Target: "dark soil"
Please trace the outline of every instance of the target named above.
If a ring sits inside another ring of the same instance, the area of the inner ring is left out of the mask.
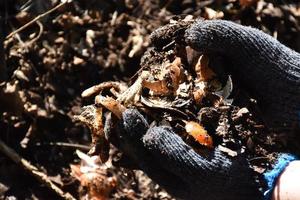
[[[81,161],[75,153],[76,149],[87,152],[91,144],[90,132],[88,128],[73,120],[73,116],[79,113],[81,107],[93,103],[93,98],[85,99],[81,98],[81,92],[92,85],[111,80],[128,82],[133,75],[139,70],[141,57],[150,45],[149,35],[152,31],[174,19],[188,15],[206,18],[221,18],[256,27],[275,37],[283,43],[299,52],[300,48],[300,5],[298,1],[252,1],[251,5],[241,5],[239,0],[210,0],[206,1],[186,0],[158,0],[92,1],[75,0],[68,3],[9,38],[9,34],[59,3],[55,0],[40,1],[34,0],[29,7],[23,6],[24,0],[2,0],[0,5],[0,119],[1,139],[21,156],[36,166],[64,191],[69,192],[77,199],[85,195],[85,188],[79,189],[80,182],[70,174],[70,164],[77,164]],[[261,172],[269,167],[260,165],[269,162],[273,156],[273,152],[292,151],[300,154],[299,145],[287,139],[279,133],[271,133],[267,137],[266,130],[259,118],[259,113],[254,102],[242,90],[234,92],[239,95],[235,102],[238,107],[221,107],[203,112],[202,122],[208,131],[215,130],[219,126],[229,129],[232,134],[241,138],[249,153],[249,157],[253,165],[257,166],[257,171]],[[0,198],[33,199],[60,199],[57,195],[34,178],[21,167],[13,162],[1,153],[0,182]],[[111,166],[105,170],[105,177],[115,177],[118,186],[113,186],[108,198],[119,199],[171,199],[170,196],[140,172]],[[241,107],[247,107],[251,113],[237,114]],[[160,45],[164,46],[168,41],[167,37]],[[299,142],[299,137],[292,139]]]

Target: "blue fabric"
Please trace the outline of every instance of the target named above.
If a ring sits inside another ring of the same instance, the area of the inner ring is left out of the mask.
[[[277,160],[277,161],[273,169],[264,173],[264,178],[267,184],[268,188],[264,194],[265,200],[269,200],[271,199],[271,195],[275,185],[278,178],[282,172],[292,160],[297,160],[297,157],[291,154],[281,154]]]

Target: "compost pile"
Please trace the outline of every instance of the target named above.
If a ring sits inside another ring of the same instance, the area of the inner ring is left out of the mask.
[[[184,32],[194,21],[192,16],[187,16],[185,19],[177,21],[174,20],[169,24],[154,31],[151,36],[151,40],[155,47],[147,49],[141,60],[141,67],[131,79],[132,84],[128,84],[121,82],[104,82],[85,90],[82,94],[83,98],[95,95],[95,104],[83,107],[83,112],[75,118],[85,123],[90,129],[92,133],[93,142],[95,146],[91,153],[100,155],[102,162],[106,162],[108,159],[109,146],[104,135],[104,126],[103,120],[110,112],[120,120],[122,117],[122,113],[128,108],[133,108],[137,109],[144,114],[149,121],[153,121],[158,125],[167,125],[174,127],[175,131],[188,143],[195,147],[197,152],[203,149],[211,149],[219,146],[213,142],[216,141],[222,146],[218,147],[232,156],[236,156],[241,149],[237,151],[229,148],[230,147],[241,146],[237,139],[249,132],[250,133],[259,131],[258,127],[262,128],[264,127],[255,121],[251,121],[252,115],[247,108],[240,108],[231,103],[240,96],[236,95],[234,99],[229,98],[233,89],[233,84],[230,76],[224,73],[217,75],[209,66],[209,57],[199,53],[184,44]],[[250,135],[243,139],[252,139]],[[248,141],[248,143],[253,143],[253,141]]]
[[[168,125],[201,155],[213,148],[219,148],[230,156],[235,156],[241,153],[245,154],[256,171],[260,174],[269,168],[277,152],[286,151],[300,152],[298,143],[299,139],[290,139],[265,127],[255,100],[223,71],[226,63],[220,58],[201,55],[187,46],[182,37],[185,29],[197,18],[210,19],[227,19],[241,24],[254,26],[275,37],[280,41],[300,52],[300,6],[298,1],[238,0],[203,1],[191,0],[164,0],[84,1],[80,0],[70,1],[48,0],[43,1],[3,0],[0,4],[0,116],[1,139],[0,198],[33,199],[173,199],[164,190],[154,183],[141,171],[128,169],[112,165],[113,161],[119,156],[120,152],[103,137],[102,130],[104,120],[109,112],[118,119],[125,108],[136,108],[151,121],[159,125]],[[79,123],[78,119],[87,122],[87,126]]]
[[[95,104],[83,107],[82,113],[74,117],[89,126],[92,134],[93,147],[89,154],[99,155],[101,162],[106,163],[109,158],[109,141],[105,136],[105,128],[103,120],[111,114],[120,120],[125,109],[130,108],[138,109],[151,124],[171,126],[176,133],[198,153],[204,155],[213,148],[217,148],[232,158],[242,153],[250,162],[251,167],[258,173],[262,173],[271,167],[277,156],[278,151],[281,147],[282,139],[267,129],[260,118],[256,101],[248,96],[240,87],[241,92],[233,91],[234,86],[238,88],[231,80],[231,76],[225,73],[224,66],[211,66],[212,62],[222,65],[222,61],[213,62],[209,60],[221,59],[201,54],[185,44],[184,37],[185,30],[195,21],[192,16],[187,16],[183,19],[173,18],[170,23],[154,31],[150,37],[152,47],[148,48],[141,60],[141,67],[132,78],[130,82],[104,82],[87,89],[82,94],[83,98],[95,96]],[[119,154],[113,153],[112,160],[121,159]],[[109,138],[114,137],[113,130]],[[276,143],[276,149],[272,148]],[[243,104],[239,101],[248,102]]]

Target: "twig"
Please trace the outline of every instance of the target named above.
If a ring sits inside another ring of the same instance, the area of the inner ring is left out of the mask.
[[[265,156],[261,156],[259,157],[255,157],[248,160],[250,162],[257,160],[266,159],[267,159],[269,158]]]
[[[109,82],[104,82],[97,85],[91,87],[83,91],[81,95],[83,98],[88,97],[93,95],[98,94],[103,90],[107,88],[114,88],[118,90],[118,91],[122,91],[123,88],[122,87],[121,83],[113,81],[107,81]]]
[[[44,13],[39,15],[29,22],[22,26],[16,30],[12,32],[8,35],[7,34],[6,39],[8,39],[15,35],[17,33],[18,33],[31,25],[42,18],[58,9],[67,3],[68,3],[68,1],[64,1],[62,2],[56,6]]]
[[[46,144],[41,143],[37,143],[36,146],[41,146],[45,145],[56,146],[67,147],[79,149],[85,151],[89,151],[92,147],[85,145],[80,144],[76,144],[61,142],[52,142],[48,143],[44,143]]]
[[[61,197],[66,200],[76,200],[71,194],[67,192],[67,193],[64,192],[50,180],[46,174],[38,170],[38,168],[33,165],[28,161],[23,158],[19,155],[12,149],[5,144],[1,139],[0,142],[0,151],[8,157],[17,164],[21,166],[39,181],[42,183]]]

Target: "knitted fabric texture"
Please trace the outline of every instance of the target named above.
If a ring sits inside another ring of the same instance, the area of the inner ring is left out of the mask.
[[[143,116],[135,110],[129,109],[123,113],[123,121],[119,123],[116,135],[120,149],[134,161],[155,181],[161,185],[169,192],[177,197],[185,199],[227,200],[263,199],[256,185],[252,171],[242,154],[235,157],[229,157],[219,150],[208,150],[203,155],[199,155],[168,127],[154,127],[150,128]],[[300,99],[300,55],[280,43],[270,36],[256,29],[239,25],[231,22],[219,20],[199,21],[195,23],[186,31],[185,35],[187,44],[199,51],[223,56],[233,64],[227,70],[237,79],[256,97],[267,122],[274,127],[288,129],[293,125],[299,123]],[[280,173],[273,172],[270,177],[277,177]],[[270,183],[273,187],[275,178]]]
[[[258,190],[257,186],[254,179],[253,172],[249,167],[248,163],[245,158],[241,155],[232,158],[218,150],[209,150],[201,156],[197,153],[178,136],[174,133],[170,127],[153,127],[145,131],[148,127],[142,115],[135,110],[129,109],[123,113],[123,120],[116,131],[120,131],[119,136],[121,150],[139,165],[139,168],[145,172],[155,181],[176,197],[186,199],[226,200],[249,199],[263,199],[262,195]]]
[[[294,125],[299,123],[299,118],[298,114],[300,110],[300,54],[285,46],[272,37],[255,28],[247,27],[231,22],[223,20],[211,20],[201,21],[199,20],[190,27],[186,32],[185,38],[187,43],[193,48],[201,52],[205,52],[214,55],[222,55],[230,61],[230,65],[227,70],[233,75],[235,79],[240,81],[246,89],[251,92],[253,96],[257,99],[262,111],[265,115],[264,118],[269,125],[282,129],[289,129]]]

